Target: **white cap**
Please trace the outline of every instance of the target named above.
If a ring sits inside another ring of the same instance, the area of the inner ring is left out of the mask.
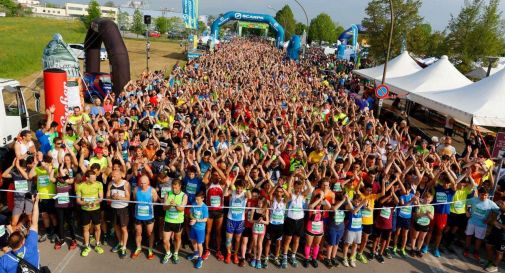
[[[432,142],[437,143],[439,142],[439,140],[437,136],[433,136],[431,139]]]

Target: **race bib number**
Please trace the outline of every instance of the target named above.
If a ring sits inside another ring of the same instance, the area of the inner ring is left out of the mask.
[[[63,204],[68,204],[70,202],[69,193],[67,192],[63,193],[59,193],[58,195],[58,199],[57,200],[58,204],[62,205]]]
[[[166,187],[162,187],[161,190],[161,196],[162,198],[166,198],[167,197],[169,192],[171,191],[171,187],[167,186]]]
[[[460,210],[465,208],[465,203],[462,201],[457,201],[454,203],[454,207],[456,210]]]
[[[4,225],[0,225],[0,237],[4,236],[6,232],[6,226]]]
[[[283,222],[284,218],[284,214],[283,210],[274,210],[272,214],[272,218],[273,222]]]
[[[446,203],[447,201],[447,194],[443,192],[438,192],[437,191],[436,196],[437,203]]]
[[[342,190],[341,183],[337,182],[338,183],[335,183],[333,187],[333,191],[338,192],[342,192]]]
[[[364,218],[368,218],[372,217],[372,211],[369,209],[363,209],[362,212],[362,217]]]
[[[137,212],[138,216],[145,217],[151,216],[150,215],[149,211],[150,211],[149,205],[138,205]]]
[[[401,214],[406,215],[410,215],[412,210],[412,207],[404,207],[400,209]]]
[[[430,224],[430,219],[428,217],[424,216],[417,219],[417,224],[421,225],[422,226],[426,226]]]
[[[18,191],[24,192],[28,192],[28,184],[27,180],[17,180],[13,183],[15,183],[15,190]]]
[[[362,219],[361,217],[359,218],[352,218],[351,223],[351,228],[356,229],[360,229],[362,226]]]
[[[38,186],[41,187],[45,187],[49,186],[49,176],[47,175],[42,175],[38,177]]]
[[[195,210],[193,214],[194,219],[200,219],[204,218],[202,216],[202,211],[198,210]]]
[[[211,195],[210,200],[211,207],[220,207],[221,205],[221,197],[219,196],[212,196]]]
[[[477,207],[475,207],[472,211],[475,216],[479,218],[484,219],[486,216],[486,211]]]
[[[344,223],[345,215],[344,211],[340,211],[338,210],[336,211],[335,212],[335,216],[334,220],[335,224],[339,225],[339,223],[340,225],[343,221]]]
[[[171,208],[168,213],[169,218],[172,219],[177,219],[179,215],[178,212],[175,208]]]
[[[90,203],[95,202],[96,198],[92,197],[87,197],[83,198],[83,201],[86,203]]]
[[[380,215],[382,218],[389,219],[391,215],[391,209],[387,208],[388,209],[381,209]]]
[[[186,187],[186,190],[188,194],[196,194],[196,192],[197,184],[192,183],[188,183]]]
[[[265,225],[263,224],[255,223],[253,227],[254,234],[255,233],[263,233],[265,229]]]
[[[323,222],[321,221],[313,221],[311,226],[314,233],[318,233],[322,232],[323,226]]]

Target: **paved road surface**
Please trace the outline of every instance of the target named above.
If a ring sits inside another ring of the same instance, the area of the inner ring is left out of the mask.
[[[202,269],[198,270],[194,269],[191,263],[185,259],[181,259],[181,263],[177,265],[169,264],[161,265],[159,254],[155,260],[147,261],[145,254],[134,260],[127,258],[123,260],[119,259],[117,254],[110,252],[111,246],[104,246],[105,253],[100,255],[93,251],[86,257],[81,257],[78,249],[69,252],[66,244],[60,251],[53,250],[53,245],[48,242],[44,242],[40,246],[41,260],[44,265],[48,265],[53,273],[69,272],[74,273],[121,273],[132,272],[141,273],[148,272],[152,273],[159,272],[206,272],[210,273],[221,272],[247,273],[260,271],[247,266],[240,268],[232,264],[228,265],[218,261],[212,256],[205,262]],[[369,273],[377,272],[435,273],[459,272],[464,273],[485,272],[474,259],[465,259],[461,254],[447,254],[438,259],[427,253],[422,259],[406,258],[394,258],[390,260],[386,259],[385,264],[379,264],[376,260],[365,265],[358,262],[357,268],[346,268],[341,265],[337,268],[327,269],[321,262],[317,270],[310,267],[306,269],[300,266],[294,268],[290,267],[286,270],[278,269],[269,263],[268,273],[287,272],[293,273],[300,272],[328,272],[332,271]]]

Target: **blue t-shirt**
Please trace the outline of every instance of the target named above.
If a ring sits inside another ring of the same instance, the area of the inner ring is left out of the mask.
[[[51,145],[50,141],[49,136],[45,134],[42,130],[40,130],[40,129],[36,131],[36,135],[37,139],[41,145],[39,150],[45,155],[46,154],[51,150]]]
[[[433,202],[435,213],[442,214],[450,214],[450,208],[451,204],[447,204],[448,202],[452,202],[455,192],[452,188],[446,189],[445,190],[443,186],[439,185],[438,184],[435,188],[435,195],[433,201]],[[439,203],[443,203],[439,205],[436,204]]]
[[[467,201],[467,205],[471,207],[471,215],[469,221],[469,223],[479,227],[486,227],[487,225],[485,221],[488,217],[491,211],[499,212],[499,208],[496,203],[491,200],[487,199],[483,201],[478,198],[479,197],[475,197]]]
[[[191,214],[194,219],[196,219],[200,220],[206,218],[208,218],[208,208],[206,204],[202,204],[201,206],[197,206],[196,202],[192,204],[196,207],[191,207]],[[192,227],[193,229],[198,230],[205,230],[206,228],[206,223],[204,222],[196,222]]]
[[[192,204],[193,202],[194,204],[195,200],[196,195],[200,190],[202,185],[202,181],[201,178],[197,177],[190,179],[190,178],[186,176],[183,180],[183,187],[184,191],[188,196],[188,202]]]
[[[22,255],[21,257],[35,267],[39,268],[40,258],[38,246],[38,234],[35,230],[30,230],[23,246],[19,250],[15,251],[11,251],[4,255],[0,257],[0,273],[17,273],[18,260],[14,256]]]
[[[100,114],[104,115],[105,113],[105,111],[103,107],[101,106],[92,106],[90,110],[90,115],[93,116],[98,116]]]
[[[399,208],[399,212],[398,215],[403,218],[406,219],[411,219],[412,211],[412,207],[410,206],[405,207]],[[400,206],[405,206],[406,203],[410,202],[414,195],[412,192],[408,194],[400,196],[401,203],[402,205]]]

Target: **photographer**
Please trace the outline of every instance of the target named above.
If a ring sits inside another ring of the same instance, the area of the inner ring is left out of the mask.
[[[39,200],[38,195],[32,196],[32,193],[27,193],[25,197],[33,203],[33,213],[32,213],[30,230],[26,236],[20,231],[15,231],[9,235],[8,245],[12,250],[1,257],[0,258],[0,273],[11,273],[20,272],[20,267],[21,267],[22,272],[26,272],[26,269],[31,269],[31,271],[37,272],[39,268],[40,259],[38,245],[38,232],[39,210],[38,204]]]

